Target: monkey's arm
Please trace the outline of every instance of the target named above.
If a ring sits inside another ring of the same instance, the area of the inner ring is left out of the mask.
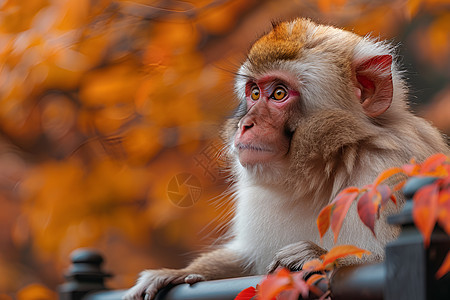
[[[127,300],[149,299],[153,299],[159,290],[169,285],[175,285],[183,283],[187,283],[192,284],[200,281],[226,278],[244,276],[250,274],[242,266],[242,261],[235,252],[225,248],[221,248],[204,254],[193,261],[190,265],[183,269],[170,269],[148,270],[142,272],[135,286],[130,289],[123,298]]]

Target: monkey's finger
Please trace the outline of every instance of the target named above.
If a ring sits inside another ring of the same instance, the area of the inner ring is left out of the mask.
[[[190,274],[184,278],[184,282],[189,284],[193,284],[197,282],[204,281],[207,279],[203,276],[199,274]]]
[[[148,288],[145,293],[144,298],[144,300],[153,300],[155,297],[158,290],[159,289],[152,288]]]
[[[144,299],[147,300],[153,300],[158,292],[160,290],[169,284],[168,279],[168,278],[161,277],[157,277],[156,279],[155,277],[151,284],[147,287],[145,291],[145,295]]]
[[[121,298],[124,300],[140,300],[144,298],[144,295],[145,289],[140,286],[135,286],[127,291],[127,293]]]
[[[274,261],[266,268],[268,273],[270,274],[271,273],[275,272],[280,266],[280,262],[281,261],[278,260]]]

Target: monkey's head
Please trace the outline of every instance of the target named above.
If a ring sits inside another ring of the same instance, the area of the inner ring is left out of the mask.
[[[390,110],[404,110],[404,86],[393,65],[392,50],[388,45],[358,36],[350,32],[327,26],[319,25],[304,19],[297,19],[293,21],[274,24],[273,30],[256,41],[250,49],[247,59],[239,69],[235,84],[235,90],[240,103],[239,108],[226,127],[229,142],[237,160],[236,166],[245,170],[258,170],[262,172],[299,164],[302,156],[318,155],[322,159],[327,155],[334,155],[348,144],[357,143],[365,138],[375,128],[389,122]]]

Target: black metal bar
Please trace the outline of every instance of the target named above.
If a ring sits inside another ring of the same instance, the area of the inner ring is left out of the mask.
[[[83,299],[84,300],[122,300],[122,299],[126,292],[126,290],[108,290],[110,291],[95,292],[87,294]]]
[[[60,300],[80,300],[90,292],[97,291],[108,290],[104,283],[104,279],[113,275],[105,272],[100,268],[103,262],[103,256],[97,251],[89,249],[77,249],[71,255],[71,260],[72,264],[67,274],[65,275],[67,282],[61,285],[58,290]]]
[[[366,265],[341,268],[334,273],[331,279],[331,288],[333,299],[344,299],[348,300],[353,299],[361,299],[374,300],[383,299],[383,288],[385,269],[382,263],[377,265]],[[255,286],[263,280],[264,276],[251,276],[246,277],[200,282],[192,285],[184,284],[166,288],[159,292],[155,300],[233,300],[239,292],[251,286]],[[106,291],[91,293],[85,296],[82,300],[120,300],[126,292],[125,290],[117,290],[113,291]],[[311,295],[312,300],[315,295]]]
[[[263,276],[252,276],[248,277],[238,278],[201,282],[192,285],[184,284],[173,287],[174,288],[165,289],[159,292],[155,300],[209,300],[213,299],[218,300],[232,300],[243,290],[251,286],[255,286],[263,280]]]
[[[378,264],[343,267],[336,270],[331,277],[330,282],[331,297],[335,300],[349,300],[353,299],[358,300],[362,299],[369,300],[383,300],[383,292],[385,283],[386,269],[384,263]]]
[[[436,280],[435,275],[450,248],[450,237],[438,226],[436,226],[431,236],[431,242],[428,248],[424,246],[423,237],[414,224],[412,216],[413,204],[412,198],[416,191],[422,187],[434,182],[437,178],[420,177],[409,180],[403,191],[407,200],[402,210],[398,214],[388,218],[388,222],[393,225],[399,225],[403,228],[398,238],[386,246],[386,281],[384,300],[425,300],[429,299],[438,300],[446,300],[450,299],[450,274],[445,275],[442,279]]]
[[[231,300],[235,298],[239,292],[251,286],[255,286],[263,280],[263,276],[251,276],[249,277],[245,277],[219,280],[199,282],[193,285],[183,284],[163,289],[157,295],[156,300],[209,300],[213,299],[218,300]],[[100,292],[87,295],[83,300],[120,300],[126,291],[109,291],[105,292]]]

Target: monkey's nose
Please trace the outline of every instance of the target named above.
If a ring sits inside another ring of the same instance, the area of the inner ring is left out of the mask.
[[[240,130],[242,136],[247,130],[251,129],[255,125],[252,119],[253,118],[245,117],[239,122],[238,126]]]

